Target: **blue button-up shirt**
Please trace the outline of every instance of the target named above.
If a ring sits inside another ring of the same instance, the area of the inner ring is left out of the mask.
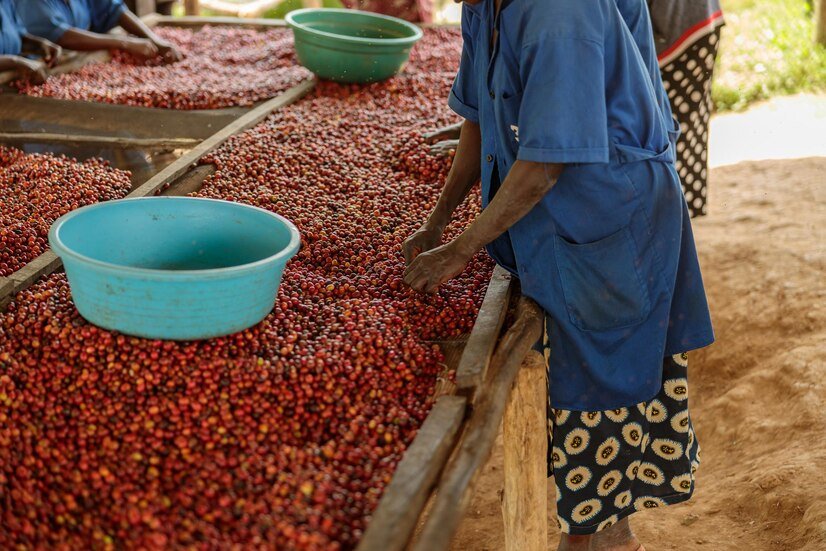
[[[122,0],[16,0],[17,11],[26,28],[33,34],[43,37],[57,43],[69,28],[75,28],[100,33],[106,33],[117,25],[121,15],[125,9]]]
[[[15,11],[13,0],[0,0],[0,55],[20,55],[22,44],[21,37],[26,32]]]
[[[482,132],[482,201],[485,208],[516,160],[567,165],[557,183],[536,207],[487,248],[495,260],[520,278],[523,292],[537,301],[549,313],[551,350],[551,402],[554,407],[575,410],[607,410],[650,400],[661,389],[662,357],[711,344],[713,335],[686,207],[674,166],[673,121],[663,102],[662,82],[640,51],[654,51],[651,33],[633,35],[614,0],[504,0],[497,18],[493,0],[485,0],[475,6],[464,4],[462,28],[464,45],[461,64],[448,103],[460,115],[479,124]],[[493,28],[498,29],[498,42],[492,45]]]

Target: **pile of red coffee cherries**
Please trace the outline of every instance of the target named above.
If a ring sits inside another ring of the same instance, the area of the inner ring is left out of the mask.
[[[424,156],[420,133],[453,120],[445,106],[451,75],[418,71],[413,63],[406,73],[388,82],[362,87],[323,84],[310,96],[231,140],[204,160],[217,168],[198,195],[248,203],[282,214],[296,223],[302,235],[302,249],[287,267],[273,312],[259,325],[231,336],[192,343],[149,341],[102,330],[86,323],[75,310],[64,275],[54,275],[20,294],[0,318],[0,497],[0,548],[226,549],[353,550],[404,452],[431,408],[433,388],[445,361],[435,341],[450,339],[470,331],[493,266],[483,254],[474,258],[466,271],[430,297],[416,294],[403,284],[402,242],[419,225],[436,200],[450,161]],[[478,193],[459,208],[449,232],[453,236],[479,212]],[[419,49],[437,48],[445,36],[428,32]],[[452,52],[441,64],[456,64]]]
[[[262,31],[232,27],[213,27],[207,26],[195,31],[181,28],[161,27],[155,29],[158,35],[179,47],[185,58],[178,63],[163,65],[159,59],[144,61],[122,52],[114,52],[113,60],[105,64],[90,64],[73,73],[51,76],[43,86],[23,81],[17,83],[22,93],[34,96],[182,110],[207,109],[250,105],[258,101],[272,97],[309,77],[310,73],[296,62],[290,30],[274,29]]]
[[[92,159],[81,162],[71,158],[46,154],[26,154],[15,148],[0,146],[0,276],[6,276],[17,270],[46,250],[48,233],[52,222],[67,212],[89,204],[124,197],[131,188],[131,173],[109,167],[104,160]]]

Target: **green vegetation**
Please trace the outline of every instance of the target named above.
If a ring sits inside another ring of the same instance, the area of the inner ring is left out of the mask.
[[[814,24],[811,4],[805,0],[722,0],[727,25],[722,29],[722,38],[713,86],[713,97],[718,110],[742,109],[751,103],[774,96],[802,92],[826,92],[826,48],[814,43]]]

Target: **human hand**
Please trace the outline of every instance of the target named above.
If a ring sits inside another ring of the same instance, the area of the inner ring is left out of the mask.
[[[408,265],[420,254],[438,247],[441,243],[443,232],[442,228],[425,224],[405,240],[402,246],[402,252],[405,259],[405,263]]]
[[[57,63],[62,53],[62,48],[58,45],[50,41],[44,39],[39,42],[43,55],[43,59],[49,68],[54,67]]]
[[[32,60],[20,57],[16,61],[16,66],[22,78],[26,79],[35,84],[43,84],[48,77],[46,69],[46,64],[42,61]]]
[[[455,153],[456,149],[458,148],[459,140],[443,140],[431,145],[428,152],[432,155],[440,157],[448,157]]]
[[[155,45],[157,48],[165,63],[169,64],[181,61],[185,57],[175,45],[165,41],[156,41]]]
[[[458,140],[460,136],[462,123],[451,125],[425,133],[422,136],[427,144],[432,144],[447,140]]]
[[[156,57],[159,53],[158,47],[152,42],[150,40],[137,38],[130,38],[125,41],[123,49],[128,52],[138,57],[145,59],[151,59]]]
[[[409,264],[404,273],[404,282],[416,291],[430,293],[435,293],[440,285],[460,274],[466,267],[472,255],[465,251],[461,250],[457,242],[453,241],[449,243],[421,253]]]

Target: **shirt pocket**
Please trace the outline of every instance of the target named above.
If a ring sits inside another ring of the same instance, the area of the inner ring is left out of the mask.
[[[620,230],[598,241],[585,244],[571,243],[558,235],[554,235],[554,249],[566,307],[571,323],[582,331],[607,331],[636,325],[647,318],[651,309],[649,294],[639,271],[640,258],[628,226]]]

